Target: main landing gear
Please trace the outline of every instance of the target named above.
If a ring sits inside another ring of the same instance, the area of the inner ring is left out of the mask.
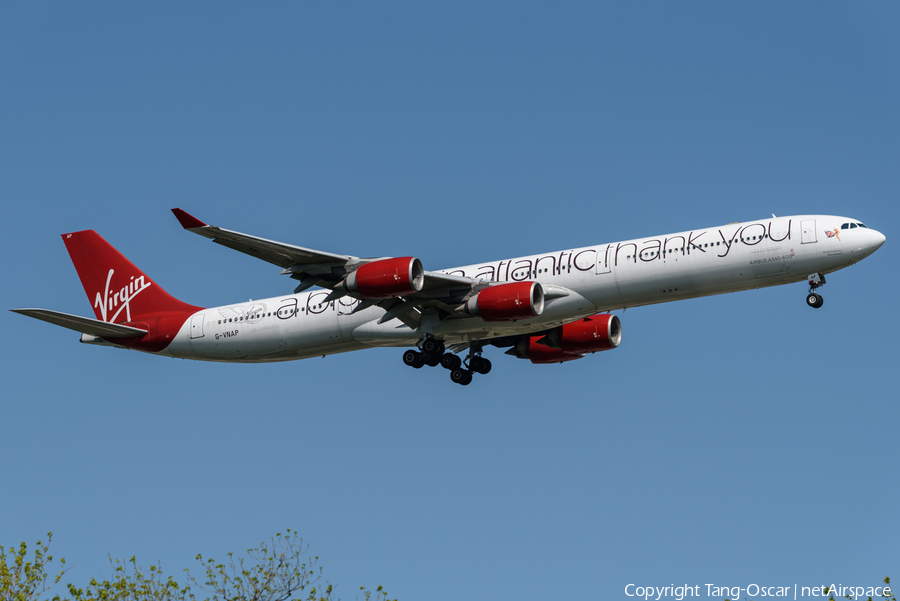
[[[820,308],[824,303],[823,297],[816,292],[818,288],[826,283],[825,276],[817,273],[808,276],[809,290],[806,300],[809,307],[816,308]]]
[[[405,364],[417,369],[426,365],[431,366],[440,365],[450,371],[451,381],[463,385],[467,385],[471,383],[474,373],[485,374],[490,373],[492,365],[489,360],[481,356],[482,349],[481,344],[476,342],[471,345],[469,354],[464,362],[459,356],[451,352],[446,352],[443,342],[432,337],[423,339],[419,347],[421,351],[410,349],[404,352],[403,359]]]

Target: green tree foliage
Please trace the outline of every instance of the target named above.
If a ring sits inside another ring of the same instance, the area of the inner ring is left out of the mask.
[[[113,575],[111,580],[97,581],[94,577],[83,590],[70,583],[67,585],[69,596],[64,599],[67,601],[195,601],[188,586],[182,588],[171,576],[165,577],[159,566],[151,565],[148,571],[138,566],[134,556],[127,561],[110,559]],[[56,596],[52,601],[60,601]]]
[[[203,577],[196,578],[186,569],[187,584],[183,587],[171,576],[166,576],[159,565],[151,565],[148,571],[141,568],[134,557],[126,561],[109,558],[114,575],[108,580],[98,581],[94,578],[82,589],[70,583],[66,587],[68,596],[55,595],[50,601],[197,601],[191,585],[207,594],[201,598],[210,601],[339,601],[333,585],[323,580],[323,570],[318,564],[318,557],[305,558],[308,547],[295,531],[287,530],[247,551],[246,557],[235,557],[230,552],[225,563],[196,555],[202,566]],[[32,559],[28,560],[28,546],[23,542],[18,548],[12,547],[9,553],[0,545],[0,601],[40,601],[51,587],[60,582],[67,570],[64,559],[60,559],[58,567],[52,568],[53,557],[47,553],[52,535],[48,534],[47,544],[37,541]],[[364,601],[389,601],[387,594],[380,585],[373,592],[362,586],[359,593]]]
[[[51,576],[54,571],[48,572],[53,561],[53,556],[48,553],[53,533],[48,533],[47,544],[39,540],[35,546],[33,559],[29,560],[26,542],[22,542],[18,548],[11,546],[8,553],[5,547],[0,544],[0,601],[31,601],[37,599],[61,580],[66,571],[64,558],[60,559],[59,573]]]

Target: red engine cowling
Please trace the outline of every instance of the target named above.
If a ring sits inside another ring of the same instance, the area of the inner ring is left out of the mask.
[[[424,270],[420,260],[413,257],[399,257],[375,261],[362,265],[348,276],[345,284],[347,289],[351,292],[357,293],[365,298],[382,299],[403,296],[420,291],[424,284]]]
[[[538,282],[524,281],[491,286],[482,290],[475,296],[469,299],[466,304],[466,310],[470,315],[479,316],[486,322],[514,321],[539,316],[543,312],[544,302],[544,294],[542,286]]]
[[[620,345],[622,332],[620,319],[616,316],[609,314],[598,314],[554,329],[541,341],[548,346],[569,353],[588,353],[609,350]]]
[[[533,336],[520,340],[511,350],[506,352],[522,359],[528,359],[534,364],[545,364],[560,363],[574,360],[582,358],[585,355],[581,353],[569,353],[561,350],[548,347],[537,341],[541,337]]]

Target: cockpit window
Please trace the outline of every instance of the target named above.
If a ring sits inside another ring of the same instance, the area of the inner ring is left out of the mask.
[[[853,223],[851,223],[850,226],[851,229],[857,228],[857,224]]]
[[[844,230],[849,229],[849,223],[844,223],[843,225],[842,223],[841,229]]]
[[[869,229],[864,224],[860,223],[857,224],[857,225],[862,228],[864,228]]]

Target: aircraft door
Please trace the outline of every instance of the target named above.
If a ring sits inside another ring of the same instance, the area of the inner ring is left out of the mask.
[[[191,318],[191,339],[201,338],[204,337],[203,328],[204,313],[196,313]]]
[[[598,252],[596,267],[596,274],[606,274],[611,272],[611,265],[613,256],[612,245],[608,245],[605,250],[599,251]]]
[[[816,220],[812,219],[813,220],[801,220],[801,244],[813,243],[817,243],[816,230]]]

